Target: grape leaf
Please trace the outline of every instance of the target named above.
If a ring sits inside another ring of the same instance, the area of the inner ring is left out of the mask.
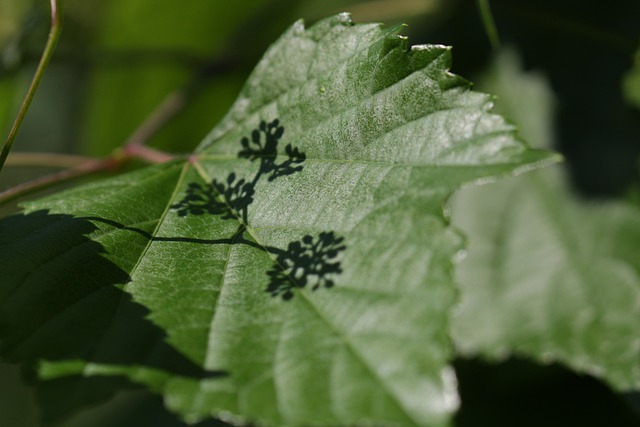
[[[306,28],[298,21],[264,55],[228,115],[188,158],[86,185],[26,205],[25,214],[0,221],[7,236],[22,233],[40,220],[32,239],[23,241],[0,234],[1,262],[8,272],[0,307],[8,325],[3,332],[3,353],[14,360],[33,358],[41,360],[40,375],[50,379],[74,375],[123,375],[164,395],[166,404],[190,422],[215,415],[239,423],[252,421],[270,425],[335,425],[368,424],[416,426],[445,425],[457,402],[448,332],[448,316],[457,295],[451,278],[452,260],[462,249],[462,238],[448,227],[442,208],[448,196],[463,183],[524,171],[556,161],[553,154],[529,149],[515,137],[515,128],[490,111],[492,103],[488,95],[470,92],[466,81],[448,72],[451,49],[441,46],[409,46],[397,27],[385,30],[378,24],[354,25],[345,13]],[[84,329],[79,325],[59,343],[64,327],[79,315],[96,309],[97,315]],[[155,347],[139,342],[140,331],[151,330],[159,343]],[[78,334],[90,342],[83,347],[74,336]]]
[[[469,236],[468,256],[456,270],[461,289],[461,304],[452,324],[454,340],[459,352],[466,355],[482,355],[492,359],[500,359],[515,354],[529,356],[544,362],[559,362],[602,379],[617,389],[624,390],[640,387],[640,209],[624,202],[586,202],[572,194],[561,171],[545,169],[484,188],[467,188],[456,194],[452,203],[452,221]],[[551,91],[540,76],[522,74],[513,53],[499,56],[486,88],[500,96],[501,112],[522,123],[522,134],[538,145],[550,145],[552,100]]]

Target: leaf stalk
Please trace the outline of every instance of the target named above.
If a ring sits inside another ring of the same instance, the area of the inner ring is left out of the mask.
[[[11,167],[42,167],[65,168],[71,168],[76,167],[89,161],[94,160],[90,157],[54,153],[38,152],[13,152],[6,162],[6,166]]]
[[[119,168],[122,162],[111,157],[103,159],[90,159],[85,162],[74,167],[40,177],[30,181],[20,184],[0,193],[0,205],[28,194],[36,192],[61,183],[100,172],[115,170]]]

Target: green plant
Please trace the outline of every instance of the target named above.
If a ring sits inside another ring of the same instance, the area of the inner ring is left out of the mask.
[[[166,407],[191,423],[217,417],[237,424],[296,425],[448,425],[458,405],[451,338],[457,354],[502,358],[512,354],[555,361],[599,377],[621,391],[637,389],[640,379],[637,340],[640,280],[638,258],[640,225],[637,207],[621,203],[593,208],[556,191],[554,177],[528,174],[504,188],[468,189],[451,204],[453,222],[469,234],[469,262],[454,265],[466,244],[444,211],[450,195],[465,183],[492,181],[557,162],[559,156],[529,148],[516,136],[516,128],[491,110],[492,98],[469,89],[469,83],[450,72],[450,49],[439,45],[410,46],[397,27],[385,29],[376,24],[355,24],[343,13],[306,28],[298,21],[270,48],[250,76],[230,111],[189,155],[147,148],[146,141],[183,106],[189,91],[174,92],[123,146],[104,159],[52,156],[52,160],[71,168],[5,192],[5,201],[61,180],[126,167],[136,158],[152,164],[21,204],[24,210],[0,220],[0,302],[2,357],[33,369],[46,420],[56,420],[85,405],[96,404],[135,384],[163,396]],[[514,57],[502,56],[493,75],[496,93],[506,81],[527,91],[503,102],[504,114],[522,124],[522,131],[543,146],[549,133],[547,89],[539,79],[521,75]],[[598,284],[605,279],[612,284],[605,290]],[[527,222],[533,217],[541,220],[531,228]],[[531,101],[523,114],[521,99]]]

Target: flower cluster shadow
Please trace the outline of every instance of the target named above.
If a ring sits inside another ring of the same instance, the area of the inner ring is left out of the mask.
[[[279,120],[269,122],[261,121],[256,129],[252,131],[250,137],[243,137],[240,142],[241,149],[237,156],[260,164],[252,179],[239,178],[233,171],[224,181],[213,180],[210,184],[189,183],[184,198],[170,207],[181,217],[189,215],[214,215],[226,219],[232,219],[240,222],[239,236],[233,243],[249,244],[270,254],[274,259],[274,265],[267,273],[270,280],[266,292],[275,297],[281,296],[283,300],[290,300],[294,295],[293,289],[309,287],[313,290],[333,287],[335,283],[333,278],[342,272],[341,263],[337,260],[341,252],[345,250],[344,239],[333,232],[322,232],[317,236],[307,235],[296,241],[290,242],[286,249],[261,246],[248,240],[243,237],[248,225],[248,209],[254,200],[257,183],[264,178],[272,182],[280,177],[292,175],[303,171],[306,154],[290,144],[285,146],[283,152],[279,152],[278,145],[284,134],[284,129]]]

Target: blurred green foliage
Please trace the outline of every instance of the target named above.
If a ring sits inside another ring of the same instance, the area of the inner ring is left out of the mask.
[[[638,109],[640,109],[640,50],[635,53],[633,66],[624,76],[622,88],[625,98],[630,105],[634,106]]]

